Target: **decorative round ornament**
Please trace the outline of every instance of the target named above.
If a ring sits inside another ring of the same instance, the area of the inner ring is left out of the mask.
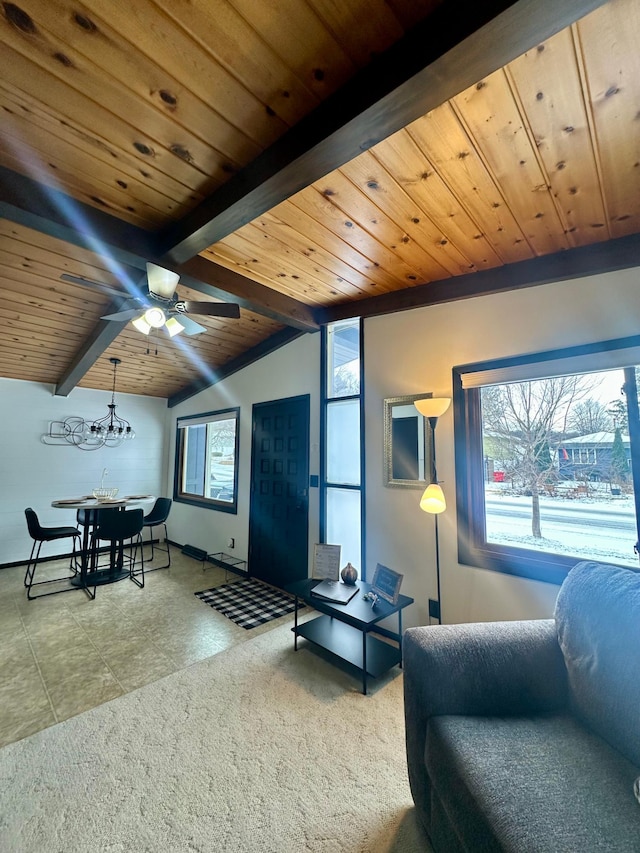
[[[349,561],[346,566],[341,570],[341,575],[343,582],[347,585],[355,585],[358,577],[357,571]]]

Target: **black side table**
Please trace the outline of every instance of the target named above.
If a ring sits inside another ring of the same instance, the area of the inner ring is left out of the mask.
[[[336,604],[312,596],[312,590],[320,581],[313,579],[306,579],[286,586],[285,590],[295,596],[294,647],[297,651],[298,637],[302,637],[357,667],[362,673],[362,693],[367,695],[367,676],[378,677],[395,665],[402,666],[402,610],[415,600],[401,594],[396,605],[379,598],[374,607],[362,597],[371,590],[371,583],[357,582],[358,592],[347,604]],[[324,614],[301,624],[298,623],[298,600]],[[377,623],[395,613],[398,614],[398,634],[376,627]],[[375,630],[394,641],[396,645],[382,641],[370,635]]]

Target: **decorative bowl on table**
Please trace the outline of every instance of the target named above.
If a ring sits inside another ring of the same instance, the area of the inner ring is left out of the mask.
[[[100,487],[93,490],[93,496],[96,500],[100,502],[111,501],[115,499],[118,493],[119,489],[117,488],[104,488]]]

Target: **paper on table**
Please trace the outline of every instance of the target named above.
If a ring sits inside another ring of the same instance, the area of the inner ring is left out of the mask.
[[[314,549],[314,553],[312,575],[313,579],[328,579],[337,581],[339,578],[341,545],[325,544],[315,544]]]

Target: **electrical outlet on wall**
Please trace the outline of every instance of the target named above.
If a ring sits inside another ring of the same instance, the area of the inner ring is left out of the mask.
[[[229,538],[228,541],[228,546],[231,550],[232,549],[235,547],[235,539],[233,538]]]

